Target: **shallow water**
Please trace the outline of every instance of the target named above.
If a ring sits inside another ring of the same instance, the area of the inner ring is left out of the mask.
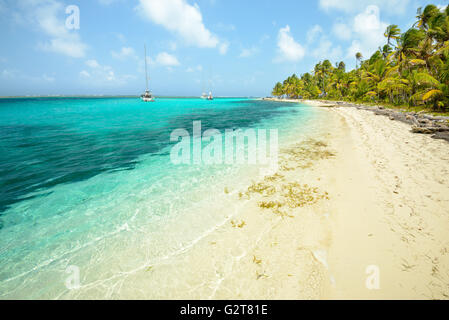
[[[173,165],[170,161],[170,133],[176,128],[184,128],[192,133],[192,121],[201,121],[203,130],[214,128],[221,131],[240,128],[279,129],[279,145],[287,144],[302,131],[310,130],[315,119],[322,116],[321,111],[303,105],[242,99],[218,99],[211,101],[196,99],[160,99],[150,104],[131,98],[48,98],[0,100],[0,248],[0,298],[68,298],[66,283],[68,266],[76,266],[80,271],[81,288],[77,297],[110,297],[111,286],[133,286],[124,280],[127,275],[186,251],[223,221],[224,217],[236,209],[222,199],[224,187],[244,185],[259,173],[260,165]]]

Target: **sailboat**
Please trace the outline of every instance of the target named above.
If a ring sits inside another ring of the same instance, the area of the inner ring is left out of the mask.
[[[212,100],[214,99],[211,91],[209,91],[209,93],[207,97],[207,100]],[[211,82],[211,80],[209,80],[209,88],[210,88],[212,87]]]
[[[144,46],[145,54],[145,72],[146,88],[145,93],[141,95],[141,100],[145,102],[154,102],[155,100],[153,95],[151,91],[149,91],[148,80],[149,80],[147,66],[147,60],[146,45]]]
[[[212,92],[210,91],[208,96],[207,99],[208,100],[213,100],[214,99],[212,95]]]

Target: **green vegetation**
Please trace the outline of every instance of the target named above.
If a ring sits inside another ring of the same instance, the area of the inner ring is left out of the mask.
[[[282,82],[278,82],[273,89],[272,95],[278,97],[338,100],[372,103],[380,103],[390,106],[408,106],[408,108],[430,110],[437,112],[449,111],[449,6],[442,10],[434,5],[428,5],[424,8],[417,9],[417,20],[413,27],[402,34],[397,25],[389,25],[385,32],[386,44],[380,48],[367,60],[363,60],[362,54],[356,53],[356,69],[346,72],[345,62],[336,63],[335,68],[329,60],[324,60],[316,65],[313,73],[306,73],[299,77],[294,74]]]

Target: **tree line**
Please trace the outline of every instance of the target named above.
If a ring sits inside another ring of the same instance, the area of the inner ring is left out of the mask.
[[[295,74],[276,84],[272,92],[273,96],[279,97],[313,99],[319,98],[333,100],[339,100],[384,103],[397,105],[424,106],[431,108],[436,111],[446,111],[449,107],[449,6],[441,9],[434,5],[427,5],[424,9],[418,8],[415,24],[403,34],[397,25],[389,25],[385,32],[386,43],[375,52],[372,56],[365,60],[361,53],[355,54],[356,64],[356,69],[346,72],[345,62],[339,62],[334,66],[329,60],[325,60],[315,65],[313,72],[303,74],[299,77]]]

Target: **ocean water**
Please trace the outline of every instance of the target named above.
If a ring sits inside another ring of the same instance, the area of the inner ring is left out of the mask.
[[[119,285],[132,293],[132,282],[126,281],[128,275],[158,263],[169,263],[171,257],[184,253],[223,221],[223,212],[233,214],[236,208],[222,199],[225,187],[234,190],[249,183],[260,171],[262,165],[174,165],[170,160],[170,151],[174,144],[170,142],[170,134],[174,129],[183,128],[191,133],[193,121],[201,121],[203,130],[214,128],[222,132],[226,129],[279,129],[279,146],[289,144],[308,130],[313,130],[313,125],[323,114],[318,109],[299,104],[283,103],[234,98],[207,101],[198,99],[159,99],[154,103],[144,103],[134,98],[22,98],[20,99],[0,99],[0,299],[111,298]],[[74,268],[79,270],[80,286],[74,295],[67,282]]]

